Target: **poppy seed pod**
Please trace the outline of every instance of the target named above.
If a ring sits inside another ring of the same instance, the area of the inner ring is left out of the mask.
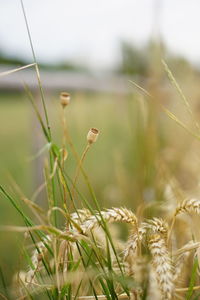
[[[96,142],[97,139],[99,134],[99,130],[95,128],[91,128],[88,133],[87,136],[87,140],[89,144],[91,144],[95,142]]]
[[[61,104],[63,107],[64,109],[70,102],[70,94],[66,92],[61,92],[60,95],[60,100]]]

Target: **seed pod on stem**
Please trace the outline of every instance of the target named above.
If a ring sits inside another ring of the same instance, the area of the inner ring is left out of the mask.
[[[89,144],[91,144],[95,143],[97,139],[99,134],[99,130],[95,128],[91,128],[88,133],[87,136],[87,140]]]
[[[70,102],[70,94],[66,92],[61,92],[60,95],[60,102],[63,108],[65,108]]]

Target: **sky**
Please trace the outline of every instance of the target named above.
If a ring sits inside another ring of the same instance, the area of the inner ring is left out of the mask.
[[[62,60],[80,63],[85,63],[94,68],[98,68],[111,67],[120,58],[120,40],[127,40],[139,47],[145,44],[157,30],[170,50],[187,58],[192,62],[200,62],[200,0],[24,0],[24,4],[31,32],[33,42],[37,58],[40,62],[55,63]],[[28,61],[32,62],[31,52],[21,7],[20,0],[0,0],[0,49],[9,55],[26,58]]]

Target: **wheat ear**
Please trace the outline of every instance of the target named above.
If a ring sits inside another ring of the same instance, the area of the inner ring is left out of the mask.
[[[157,275],[153,266],[151,264],[149,267],[149,274],[148,283],[147,292],[147,296],[146,300],[160,300],[162,298],[160,289],[159,288],[157,280]]]
[[[126,273],[130,276],[135,277],[135,274],[137,269],[137,265],[138,259],[142,256],[140,255],[141,249],[141,244],[143,239],[146,234],[146,229],[144,226],[144,224],[142,224],[140,228],[135,232],[135,231],[130,235],[126,246],[123,255],[123,259],[126,264]]]
[[[149,230],[153,233],[157,233],[162,235],[162,236],[165,240],[167,239],[168,231],[168,225],[163,219],[159,218],[153,218],[152,220],[148,220],[148,221],[144,223],[144,227],[148,230]]]
[[[175,223],[176,217],[178,214],[183,213],[197,213],[195,214],[200,215],[200,200],[193,198],[191,199],[187,199],[182,202],[177,208],[174,214],[171,225],[169,230],[168,239],[168,243]]]
[[[191,212],[198,214],[199,216],[200,212],[200,200],[193,198],[191,199],[185,200],[180,204],[176,210],[176,211],[175,215],[179,215],[177,214],[187,212],[189,213],[193,213]]]
[[[158,234],[154,234],[150,236],[148,243],[149,247],[152,257],[152,264],[157,275],[157,279],[160,290],[162,295],[162,299],[164,300],[168,300],[172,299],[173,295],[174,286],[173,281],[173,271],[171,259],[167,249],[166,246],[165,240]]]
[[[128,240],[124,253],[124,260],[128,260],[131,257],[137,256],[138,254],[138,244],[141,243],[146,233],[146,229],[144,225],[143,225],[138,229],[137,233],[131,234]]]
[[[70,217],[72,220],[80,225],[83,222],[92,215],[91,214],[91,213],[89,209],[79,209],[78,211],[71,214]]]
[[[89,217],[82,223],[81,228],[83,233],[86,234],[91,230],[99,226],[102,222],[101,218],[103,218],[105,222],[111,223],[116,222],[121,222],[130,223],[136,225],[137,225],[137,219],[134,213],[131,211],[125,208],[113,208],[105,211],[101,211],[101,215],[100,213],[98,213]]]

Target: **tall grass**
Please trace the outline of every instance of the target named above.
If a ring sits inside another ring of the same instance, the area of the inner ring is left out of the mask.
[[[162,129],[163,124],[160,120],[160,112],[164,113],[189,133],[189,137],[199,141],[199,126],[190,104],[166,63],[164,67],[169,78],[182,100],[190,122],[187,123],[171,110],[165,102],[160,100],[166,94],[159,90],[159,84],[144,88],[134,84],[143,95],[136,95],[134,104],[128,98],[125,114],[131,121],[121,137],[120,144],[129,143],[129,156],[122,159],[117,152],[115,161],[119,166],[116,172],[117,181],[126,198],[130,199],[135,211],[124,206],[103,209],[92,183],[97,175],[86,172],[85,163],[89,156],[101,145],[101,135],[106,134],[102,129],[90,128],[84,132],[82,151],[78,151],[74,141],[75,137],[71,135],[68,111],[74,99],[66,91],[57,96],[57,105],[60,109],[61,119],[61,143],[55,141],[42,86],[42,82],[24,6],[21,2],[34,61],[34,63],[24,67],[34,67],[36,73],[43,111],[41,112],[29,87],[24,85],[26,96],[32,105],[45,140],[44,146],[32,159],[45,154],[43,170],[43,182],[32,199],[27,198],[17,184],[11,180],[17,196],[0,185],[0,191],[4,200],[9,202],[16,211],[21,221],[20,227],[11,223],[1,226],[1,231],[4,235],[14,233],[22,237],[18,242],[20,246],[19,265],[11,281],[7,284],[4,269],[0,268],[1,289],[0,296],[4,299],[81,299],[85,300],[96,299],[185,299],[192,299],[198,296],[199,247],[198,236],[192,224],[199,224],[199,220],[195,220],[195,216],[200,217],[200,199],[192,195],[177,179],[176,166],[170,167],[171,160],[165,150],[166,139]],[[40,191],[46,191],[46,204],[41,205],[33,201]],[[109,150],[109,146],[104,152],[100,151],[94,160],[100,169],[99,157],[107,157]],[[121,229],[114,223],[126,223],[127,229]],[[0,75],[5,76],[23,69],[20,68]],[[73,167],[69,172],[69,160]],[[118,130],[111,133],[118,136]],[[130,137],[131,143],[127,138],[126,134]],[[132,113],[133,106],[136,111]]]

